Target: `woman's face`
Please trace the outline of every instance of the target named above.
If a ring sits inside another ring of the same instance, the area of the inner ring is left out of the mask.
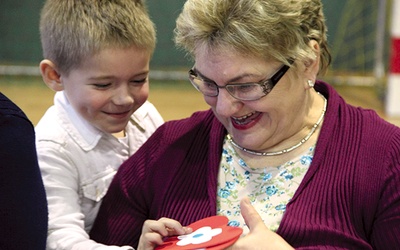
[[[214,97],[204,96],[205,101],[211,107],[219,121],[224,125],[228,132],[239,145],[246,148],[259,151],[264,151],[272,149],[280,143],[289,138],[300,130],[303,122],[303,116],[306,112],[305,98],[306,90],[304,77],[296,73],[296,69],[290,68],[286,73],[278,82],[270,93],[260,99],[253,101],[245,101],[237,100],[228,93],[226,89],[220,88],[218,96]],[[220,86],[233,83],[238,83],[259,82],[270,77],[281,68],[284,64],[274,61],[266,61],[260,58],[244,56],[238,54],[213,52],[202,50],[198,50],[195,56],[196,63],[194,69],[203,77],[214,82]]]

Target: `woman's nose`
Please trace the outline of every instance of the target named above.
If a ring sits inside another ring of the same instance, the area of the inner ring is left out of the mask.
[[[240,106],[240,101],[236,99],[225,89],[219,89],[219,93],[217,97],[216,107],[216,112],[221,115],[228,117],[230,116],[237,111],[238,107],[239,104]]]

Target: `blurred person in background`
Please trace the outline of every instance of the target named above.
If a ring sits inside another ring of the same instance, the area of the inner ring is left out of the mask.
[[[35,137],[34,128],[31,122],[20,108],[4,95],[0,91],[0,249],[9,250],[31,249],[34,250],[44,250],[46,246],[47,231],[48,225],[48,211],[45,191],[39,168],[38,163],[35,145]]]
[[[392,249],[400,244],[400,129],[382,119],[373,111],[349,105],[329,84],[319,80],[330,64],[325,21],[321,0],[187,0],[178,19],[175,34],[175,42],[194,58],[194,66],[189,72],[189,80],[204,96],[205,102],[212,108],[208,111],[196,112],[190,118],[168,122],[159,128],[153,135],[118,171],[105,198],[91,232],[91,237],[97,241],[115,245],[127,244],[140,249],[151,249],[161,244],[166,236],[185,234],[189,231],[183,227],[208,216],[223,215],[229,218],[229,225],[243,227],[243,235],[232,245],[231,249]]]

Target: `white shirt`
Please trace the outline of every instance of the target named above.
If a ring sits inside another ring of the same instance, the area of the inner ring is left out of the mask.
[[[147,139],[163,122],[162,117],[153,105],[149,102],[144,103],[133,115],[125,130],[126,137],[120,140],[110,134],[102,132],[83,119],[70,105],[63,92],[57,92],[54,99],[54,106],[50,107],[35,128],[36,136],[36,144],[39,163],[47,195],[49,211],[49,223],[47,243],[47,249],[97,249],[132,249],[127,247],[104,246],[89,239],[88,233],[92,227],[103,197],[106,193],[112,179],[120,165],[140,147]]]

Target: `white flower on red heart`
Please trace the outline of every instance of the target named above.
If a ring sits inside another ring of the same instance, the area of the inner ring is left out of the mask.
[[[198,229],[190,234],[178,236],[179,241],[176,244],[179,246],[183,246],[191,244],[199,244],[204,243],[210,241],[213,237],[222,233],[222,229],[220,228],[216,228],[212,229],[211,227],[207,226]]]

